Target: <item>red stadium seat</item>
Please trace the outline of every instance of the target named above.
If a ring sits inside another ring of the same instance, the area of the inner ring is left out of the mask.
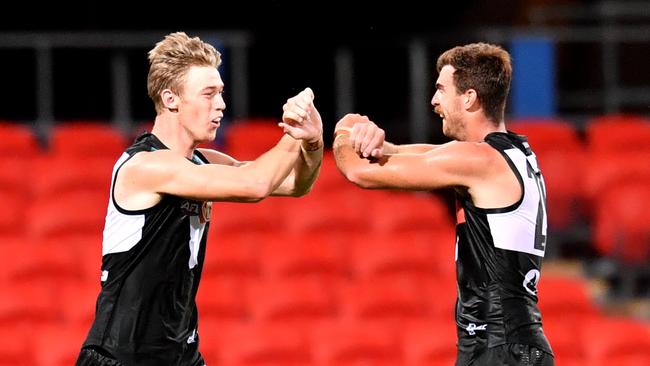
[[[612,114],[593,118],[588,121],[585,130],[586,137],[589,150],[593,152],[612,152],[621,151],[650,153],[650,148],[647,143],[650,139],[650,120],[639,115],[629,114]]]
[[[355,272],[362,277],[394,276],[431,277],[443,273],[454,273],[454,235],[452,231],[440,232],[431,229],[430,232],[408,232],[388,234],[376,233],[356,237],[351,248],[352,265]],[[446,246],[447,250],[443,250]]]
[[[368,200],[375,198],[376,192],[359,190],[359,194],[341,193],[332,192],[325,194],[308,195],[287,205],[284,214],[287,219],[287,228],[291,233],[299,235],[311,235],[315,233],[332,234],[364,234],[371,228],[367,210]]]
[[[454,225],[450,211],[446,203],[438,196],[430,193],[390,191],[385,193],[384,197],[378,197],[369,204],[372,215],[372,226],[375,231],[379,233],[393,233],[415,231],[428,231],[452,228]]]
[[[34,160],[30,172],[31,178],[28,184],[31,188],[31,193],[36,199],[46,196],[59,196],[65,194],[74,194],[80,192],[96,192],[101,193],[108,197],[111,184],[111,174],[116,160],[110,157],[76,156],[60,156],[52,157],[44,156]]]
[[[238,235],[234,234],[222,235],[217,232],[210,232],[209,242],[206,248],[206,253],[203,272],[204,276],[230,277],[242,279],[254,279],[259,277],[261,271],[260,266],[260,248],[262,243],[266,240],[267,236],[257,233],[248,233],[243,231]]]
[[[220,349],[225,350],[220,353],[219,365],[232,366],[260,365],[279,366],[291,366],[308,365],[311,361],[311,355],[305,334],[295,328],[275,323],[271,324],[255,323],[229,327],[222,332],[217,341]]]
[[[403,347],[408,366],[447,366],[454,365],[457,353],[456,342],[456,326],[453,320],[444,318],[424,321],[412,322],[407,325],[402,333]]]
[[[250,308],[247,303],[247,298],[246,283],[236,278],[209,276],[203,276],[200,283],[196,299],[201,319],[214,319],[222,321],[232,321],[230,322],[242,321],[250,316]]]
[[[598,197],[595,203],[594,238],[595,247],[601,255],[621,261],[625,263],[640,264],[647,263],[650,258],[650,226],[647,221],[650,216],[650,179],[622,182],[611,186]]]
[[[49,136],[49,149],[52,155],[77,156],[101,156],[117,160],[127,146],[129,142],[125,134],[120,131],[115,127],[106,122],[94,121],[65,121],[54,125]]]
[[[25,221],[27,210],[26,206],[28,201],[26,197],[9,190],[0,189],[0,199],[5,209],[0,210],[0,236],[5,238],[12,237],[16,238],[25,237],[25,232],[27,228]]]
[[[314,277],[324,279],[338,280],[347,278],[350,274],[345,254],[347,243],[339,236],[320,233],[313,233],[307,237],[297,236],[277,235],[265,238],[260,244],[264,274],[268,278],[299,277]]]
[[[12,366],[35,365],[34,353],[31,340],[33,331],[24,325],[12,325],[0,323],[0,344],[3,344],[0,348],[0,366]],[[3,290],[2,286],[0,286],[0,290]]]
[[[310,332],[312,348],[316,365],[347,366],[359,365],[390,366],[399,365],[402,361],[402,354],[398,337],[394,329],[369,322],[342,320],[342,321],[323,324],[313,327]]]
[[[27,221],[29,229],[28,235],[34,239],[45,239],[51,237],[56,237],[61,239],[76,236],[101,235],[104,227],[108,201],[108,192],[91,192],[61,196],[52,196],[32,202],[27,212]]]
[[[422,294],[420,285],[410,278],[386,277],[379,281],[374,278],[361,279],[342,288],[342,298],[346,314],[352,318],[364,321],[377,321],[391,323],[415,319],[423,319],[429,315],[426,301]]]
[[[323,160],[318,178],[317,178],[309,195],[319,195],[334,192],[340,192],[344,190],[351,190],[356,191],[360,189],[346,179],[338,169],[331,149],[325,149],[323,156]]]
[[[574,150],[583,148],[583,142],[576,127],[566,120],[555,118],[522,118],[509,121],[507,124],[508,130],[526,136],[533,151],[564,150],[570,149]]]
[[[618,185],[629,181],[644,180],[650,179],[650,164],[647,163],[650,158],[650,153],[645,155],[627,151],[609,151],[605,152],[596,152],[589,155],[585,172],[585,194],[587,201],[589,211],[593,220],[595,202],[599,200],[605,190],[615,189]]]
[[[269,197],[260,202],[254,203],[224,202],[213,202],[210,227],[210,237],[228,236],[235,235],[242,232],[267,234],[274,233],[279,230],[284,230],[286,224],[286,220],[283,214],[285,203],[281,201],[286,198]]]
[[[617,365],[647,365],[650,360],[650,330],[646,324],[628,318],[600,318],[582,323],[582,334],[581,338],[586,356],[587,364],[596,366]]]
[[[557,316],[549,319],[543,318],[543,328],[551,346],[555,357],[556,365],[564,365],[575,366],[587,364],[585,352],[580,335],[581,321],[567,321],[561,316]]]
[[[545,324],[546,319],[562,319],[565,321],[580,321],[589,316],[596,316],[600,314],[595,302],[591,297],[589,290],[587,280],[580,278],[556,276],[541,276],[538,287],[539,301],[539,306],[542,316],[542,320]]]
[[[36,361],[35,365],[40,366],[67,366],[74,365],[76,361],[83,343],[87,335],[88,327],[84,325],[67,325],[65,326],[53,326],[41,327],[34,331],[34,350]]]
[[[249,291],[254,319],[259,322],[280,322],[285,325],[292,324],[304,328],[323,320],[334,319],[337,315],[338,310],[336,300],[332,289],[323,281],[311,278],[293,278],[289,279],[273,279],[252,284]]]
[[[3,136],[0,140],[0,155],[4,158],[10,157],[15,158],[25,159],[33,157],[39,154],[41,151],[37,138],[31,128],[26,125],[8,121],[0,121],[0,136]]]
[[[234,121],[230,125],[226,126],[225,133],[225,152],[240,161],[249,161],[257,159],[259,156],[277,144],[284,132],[277,124],[281,120],[269,119],[251,119]]]

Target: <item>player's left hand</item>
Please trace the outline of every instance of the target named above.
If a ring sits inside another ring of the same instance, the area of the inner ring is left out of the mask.
[[[374,122],[370,121],[364,123],[355,123],[352,127],[349,138],[351,144],[355,152],[356,152],[361,156],[365,158],[373,157],[374,158],[380,158],[384,156],[383,148],[385,140],[385,131],[377,126]]]

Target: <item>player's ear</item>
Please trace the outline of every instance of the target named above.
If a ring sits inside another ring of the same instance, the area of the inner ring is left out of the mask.
[[[166,108],[172,112],[178,112],[178,97],[174,92],[169,89],[164,89],[161,93],[161,99],[164,106]]]
[[[463,93],[463,102],[465,109],[471,109],[475,104],[478,100],[477,92],[473,89],[469,89]]]

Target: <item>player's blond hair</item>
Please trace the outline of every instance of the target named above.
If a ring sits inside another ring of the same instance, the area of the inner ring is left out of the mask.
[[[181,95],[188,71],[193,66],[211,66],[217,68],[221,63],[221,54],[211,45],[196,37],[190,38],[185,32],[177,32],[166,35],[164,39],[157,43],[153,49],[149,51],[148,56],[150,67],[147,82],[148,95],[154,103],[156,112],[160,113],[165,109],[161,97],[161,92],[165,89],[169,89],[177,95]]]

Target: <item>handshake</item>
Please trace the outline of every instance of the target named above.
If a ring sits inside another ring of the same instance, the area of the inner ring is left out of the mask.
[[[335,127],[334,136],[334,144],[345,144],[351,146],[354,151],[360,156],[364,158],[368,158],[381,159],[385,154],[384,148],[385,146],[385,134],[384,130],[380,128],[366,116],[355,114],[348,114],[339,120]]]

